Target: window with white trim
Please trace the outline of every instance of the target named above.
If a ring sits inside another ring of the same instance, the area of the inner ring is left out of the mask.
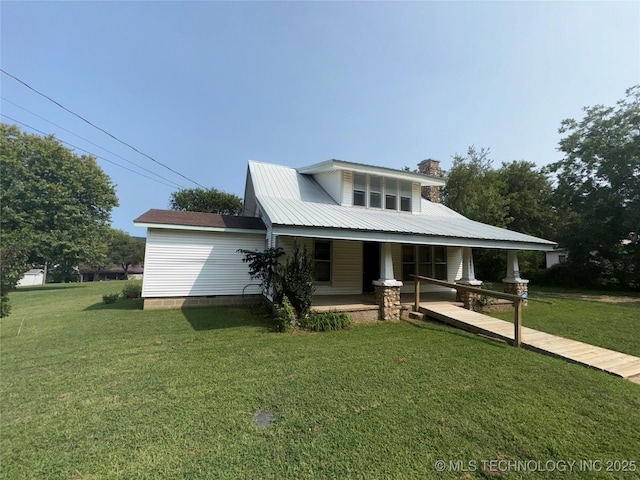
[[[387,178],[385,181],[385,209],[392,210],[397,210],[398,179]]]
[[[331,263],[332,265],[331,257],[331,240],[314,240],[314,258],[315,280],[317,282],[329,283],[331,280]]]
[[[405,181],[400,181],[400,211],[411,212],[412,208],[411,198],[412,196],[412,186],[411,182]]]
[[[369,178],[369,208],[382,208],[382,177],[371,175]]]
[[[418,275],[447,281],[447,250],[445,246],[407,245],[402,245],[402,275],[403,281],[413,281],[414,279],[411,275]]]
[[[366,206],[366,175],[361,173],[354,173],[353,180],[354,184],[353,195],[353,205],[358,206]]]

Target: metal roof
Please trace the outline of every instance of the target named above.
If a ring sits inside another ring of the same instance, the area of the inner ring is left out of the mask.
[[[266,229],[261,219],[254,217],[222,215],[211,213],[183,211],[151,209],[134,220],[134,225],[155,228],[191,229],[196,230],[200,229],[213,230],[235,230],[264,232]]]
[[[256,199],[272,224],[287,227],[306,227],[336,229],[354,232],[377,232],[381,234],[393,234],[429,236],[461,240],[460,244],[466,244],[462,240],[487,241],[487,246],[495,247],[497,242],[501,242],[500,248],[515,248],[524,245],[550,251],[556,244],[550,241],[470,220],[445,206],[422,199],[421,213],[416,214],[358,207],[350,207],[342,206],[335,202],[313,178],[311,174],[303,174],[293,168],[251,161],[249,167],[255,192]]]

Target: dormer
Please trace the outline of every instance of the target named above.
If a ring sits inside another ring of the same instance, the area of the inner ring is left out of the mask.
[[[425,174],[374,166],[359,164],[337,160],[331,160],[310,166],[298,169],[298,173],[312,176],[333,199],[342,206],[412,213],[421,213],[421,193],[424,188],[433,187],[437,188],[445,184],[443,179]]]

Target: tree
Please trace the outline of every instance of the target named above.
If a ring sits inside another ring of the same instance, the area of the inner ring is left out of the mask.
[[[42,137],[21,132],[19,128],[2,123],[0,127],[0,149],[1,153],[0,174],[0,202],[2,210],[0,221],[0,231],[3,237],[10,233],[16,237],[30,264],[56,266],[59,270],[70,272],[80,263],[97,263],[100,257],[105,255],[112,208],[118,205],[115,189],[110,179],[91,156],[78,156],[64,146],[52,136]]]
[[[461,214],[473,220],[505,228],[512,219],[508,215],[508,202],[504,195],[504,187],[501,180],[492,167],[492,161],[489,157],[490,150],[486,148],[477,149],[472,145],[468,150],[466,156],[455,154],[452,167],[446,174],[446,185],[442,191],[442,199],[444,204]]]
[[[233,194],[224,192],[214,188],[206,190],[202,188],[194,188],[190,189],[183,189],[176,192],[172,193],[170,201],[170,209],[175,210],[214,213],[225,215],[241,215],[243,208],[242,200],[237,196]]]
[[[567,119],[562,121],[559,133],[567,135],[559,141],[559,150],[565,154],[563,159],[549,166],[549,171],[555,173],[557,183],[554,194],[554,203],[563,220],[558,239],[569,251],[569,262],[577,269],[587,269],[590,281],[599,276],[597,283],[616,283],[623,287],[640,288],[640,248],[636,237],[640,229],[640,84],[626,90],[626,97],[618,101],[615,107],[599,105],[584,108],[585,116],[581,120]]]
[[[108,263],[118,265],[122,267],[125,275],[125,279],[128,278],[128,271],[129,267],[142,263],[145,251],[145,239],[131,236],[122,230],[112,229],[110,237],[109,246]]]
[[[488,149],[483,148],[479,150],[472,146],[465,156],[455,155],[452,168],[446,174],[447,183],[443,190],[443,202],[451,208],[473,220],[544,238],[553,237],[554,213],[551,201],[552,191],[552,184],[547,173],[536,169],[535,163],[524,161],[503,162],[498,171],[493,168]],[[503,252],[492,250],[477,250],[475,254],[475,264],[478,277],[488,280],[500,280],[506,273],[506,260]],[[537,270],[543,262],[544,258],[540,252],[524,252],[519,256],[521,271],[530,272]]]
[[[27,254],[15,232],[8,232],[2,231],[0,234],[0,318],[8,316],[10,312],[11,308],[8,292],[14,288],[24,273],[28,269]]]

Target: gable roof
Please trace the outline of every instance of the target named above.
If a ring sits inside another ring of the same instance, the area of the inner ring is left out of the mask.
[[[221,231],[243,231],[253,233],[262,233],[266,232],[265,226],[261,219],[254,217],[223,215],[211,213],[169,210],[151,209],[134,220],[134,225],[139,226],[153,228],[185,229],[196,230]]]
[[[469,219],[441,204],[421,199],[421,213],[417,214],[359,207],[349,207],[338,205],[311,175],[289,167],[249,161],[249,171],[256,201],[264,212],[267,221],[271,223],[274,233],[335,238],[483,247],[491,248],[550,250],[557,244],[550,241],[474,221]]]

